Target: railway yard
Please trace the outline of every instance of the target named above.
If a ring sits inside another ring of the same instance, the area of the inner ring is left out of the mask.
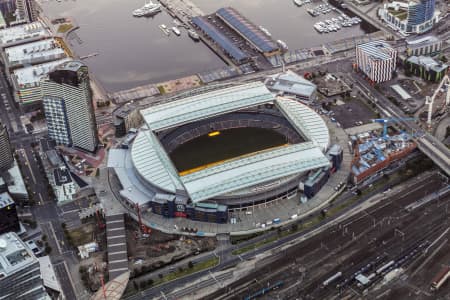
[[[369,299],[442,299],[450,292],[450,284],[443,284],[436,292],[430,289],[432,281],[450,261],[449,224],[449,203],[448,184],[436,173],[417,184],[412,185],[394,195],[387,190],[380,202],[342,221],[336,223],[330,228],[298,244],[283,250],[274,249],[274,254],[260,262],[252,273],[206,297],[204,299]],[[444,191],[445,195],[437,197],[432,201],[425,200],[439,191]]]

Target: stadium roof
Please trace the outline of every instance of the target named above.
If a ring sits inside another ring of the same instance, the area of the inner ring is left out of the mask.
[[[228,38],[224,35],[216,28],[206,20],[202,17],[192,17],[192,22],[197,26],[219,45],[226,52],[234,59],[239,62],[249,58],[250,57],[241,50]]]
[[[185,190],[193,202],[199,202],[213,197],[232,192],[280,178],[330,165],[323,152],[329,147],[329,133],[326,124],[320,116],[305,105],[297,101],[283,98],[275,98],[262,83],[258,82],[224,89],[190,97],[181,100],[158,105],[141,111],[147,125],[142,128],[134,141],[131,152],[130,164],[134,167],[126,166],[127,158],[118,153],[108,160],[108,166],[117,168],[119,177],[128,176],[123,183],[127,198],[134,199],[133,195],[142,195],[141,191],[126,188],[137,185],[127,172],[136,172],[141,181],[164,191],[174,193]],[[154,131],[175,127],[215,116],[265,103],[274,103],[296,129],[307,141],[303,143],[269,149],[232,159],[218,165],[201,170],[184,176],[180,176],[159,141]]]
[[[310,142],[287,146],[283,146],[274,150],[270,149],[257,154],[241,158],[237,158],[216,166],[181,177],[181,179],[192,201],[197,202],[208,199],[247,187],[252,186],[283,177],[330,165],[329,161],[317,147]]]
[[[134,142],[131,153],[131,159],[139,175],[147,181],[165,191],[175,193],[182,188],[181,182],[179,180],[178,173],[164,150],[157,139],[157,138],[151,131],[147,130],[139,133],[135,139]]]
[[[261,52],[266,53],[276,51],[279,49],[278,45],[266,34],[263,31],[233,8],[232,7],[228,7],[219,9],[216,13],[222,20],[239,33],[246,39],[250,42]]]
[[[242,109],[252,107],[269,102],[274,101],[274,96],[262,83],[256,82],[227,88],[186,98],[181,101],[175,101],[155,106],[142,110],[141,113],[145,121],[151,130],[158,131],[182,125],[196,121],[209,118]]]
[[[361,49],[361,50],[374,59],[383,60],[388,60],[393,58],[394,57],[390,54],[395,51],[388,43],[380,40],[379,41],[375,41],[369,42],[362,44],[357,45],[357,48]]]
[[[315,145],[319,147],[324,151],[328,148],[330,140],[328,128],[324,120],[313,110],[307,106],[294,100],[280,97],[275,102],[280,110],[296,129],[306,140],[312,141]]]

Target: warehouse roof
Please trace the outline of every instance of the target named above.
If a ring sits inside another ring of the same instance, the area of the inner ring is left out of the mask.
[[[50,37],[50,32],[45,28],[41,22],[35,22],[33,23],[11,27],[1,30],[0,31],[0,43],[2,47],[7,47],[8,45],[12,45],[22,43],[39,38]]]
[[[141,111],[143,118],[151,130],[157,131],[166,129],[209,118],[242,109],[252,107],[269,102],[274,100],[272,93],[265,87],[263,83],[258,82],[226,88],[186,98],[181,101],[175,101],[151,107]]]
[[[282,92],[298,95],[309,97],[316,91],[316,85],[290,70],[287,70],[286,72],[270,76],[268,80],[266,81],[266,85],[271,89]]]
[[[239,62],[249,58],[250,57],[241,50],[228,38],[224,35],[216,28],[206,20],[202,17],[192,17],[192,22],[197,26],[219,45],[226,52],[234,59]]]
[[[5,49],[5,54],[7,59],[9,63],[19,63],[25,61],[31,61],[53,57],[60,57],[65,55],[64,50],[60,48],[54,39],[48,39],[25,44],[11,47]]]
[[[71,60],[71,59],[67,58],[50,62],[23,68],[17,69],[13,71],[14,77],[19,87],[37,86],[39,82],[41,77],[47,74],[54,69],[58,65]]]
[[[270,52],[277,51],[279,48],[277,44],[266,34],[258,27],[238,12],[238,11],[231,7],[219,9],[216,13],[222,20],[239,33],[246,39],[252,43],[259,51],[264,52]]]

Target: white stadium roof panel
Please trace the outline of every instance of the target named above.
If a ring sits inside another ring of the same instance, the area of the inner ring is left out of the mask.
[[[330,141],[330,137],[328,128],[324,120],[313,110],[307,106],[295,100],[279,97],[276,101],[277,106],[285,116],[302,136],[303,135],[306,139],[311,141],[321,148],[323,152],[328,148]]]
[[[280,147],[274,150],[267,150],[255,155],[234,160],[191,174],[180,177],[190,197],[193,202],[198,202],[241,189],[259,184],[287,176],[304,172],[313,169],[329,166],[330,162],[318,148],[310,142]]]
[[[177,172],[173,166],[164,150],[161,147],[157,139],[151,131],[148,130],[139,132],[139,133],[135,139],[131,152],[132,161],[136,169],[140,176],[149,182],[162,189],[169,192],[175,193],[177,190],[182,188],[181,184],[179,181]]]
[[[152,107],[142,110],[141,113],[145,121],[151,130],[157,131],[166,129],[200,120],[209,118],[238,110],[260,105],[274,100],[273,94],[267,89],[263,83],[258,82],[231,87],[215,91],[186,98],[179,101],[175,101]]]

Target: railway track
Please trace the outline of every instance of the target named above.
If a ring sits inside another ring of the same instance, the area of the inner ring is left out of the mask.
[[[331,299],[339,295],[339,291],[332,285],[328,288],[322,288],[321,283],[329,277],[341,270],[343,278],[350,276],[363,266],[381,254],[386,255],[386,259],[395,259],[402,256],[404,252],[441,234],[448,226],[444,221],[448,219],[448,215],[433,202],[427,203],[422,210],[408,212],[404,209],[412,203],[426,196],[429,190],[439,190],[443,185],[437,176],[432,176],[406,191],[363,211],[319,234],[299,244],[278,253],[269,259],[253,273],[204,299],[236,299],[243,298],[260,290],[262,286],[282,280],[284,285],[269,294],[266,299],[273,299],[277,297],[281,299]],[[354,285],[341,291],[341,296],[361,295],[362,291],[355,291]]]

